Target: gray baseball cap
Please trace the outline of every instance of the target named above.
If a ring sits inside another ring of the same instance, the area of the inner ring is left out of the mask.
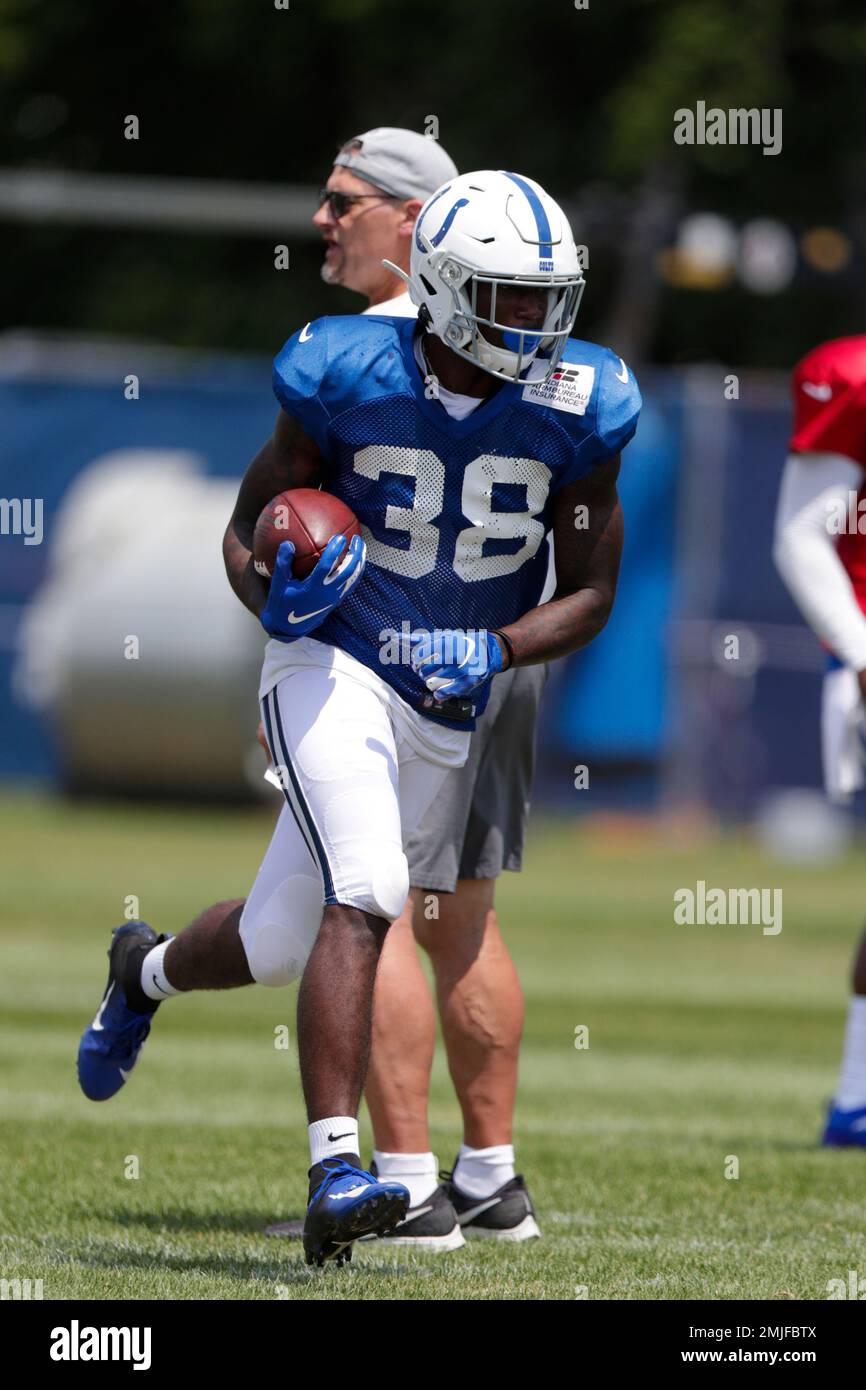
[[[402,199],[417,198],[425,200],[443,184],[457,175],[457,167],[435,139],[404,128],[378,127],[352,138],[343,145],[334,160],[334,165],[344,167],[387,193]]]

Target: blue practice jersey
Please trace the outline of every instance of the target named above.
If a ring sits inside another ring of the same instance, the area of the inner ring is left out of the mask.
[[[289,340],[274,361],[273,385],[280,404],[317,444],[327,464],[323,487],[346,503],[358,517],[367,546],[367,566],[361,581],[312,636],[340,647],[379,674],[413,707],[438,718],[423,705],[429,692],[408,663],[408,633],[417,629],[491,629],[506,626],[537,605],[546,577],[553,498],[559,489],[585,476],[602,461],[616,454],[634,434],[641,402],[636,382],[620,358],[606,348],[571,339],[552,379],[541,386],[505,383],[461,422],[451,418],[425,385],[413,353],[416,320],[366,316],[319,318]],[[483,712],[490,684],[472,694],[476,715]]]

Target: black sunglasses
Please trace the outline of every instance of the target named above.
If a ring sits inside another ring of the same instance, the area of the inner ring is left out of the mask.
[[[319,209],[327,202],[334,217],[338,220],[344,216],[356,202],[369,198],[388,199],[394,200],[395,195],[389,195],[382,192],[360,195],[351,195],[340,191],[323,188],[319,190]]]

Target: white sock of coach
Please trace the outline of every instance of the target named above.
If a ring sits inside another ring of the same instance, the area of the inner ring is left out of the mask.
[[[866,1107],[866,996],[853,995],[849,1001],[849,1005],[841,1072],[835,1099],[836,1105],[843,1110],[852,1110]]]
[[[311,1160],[313,1166],[328,1158],[332,1158],[342,1154],[359,1155],[358,1119],[352,1117],[337,1116],[323,1119],[312,1123],[308,1126]]]
[[[422,1153],[397,1153],[385,1152],[374,1149],[373,1156],[379,1178],[386,1180],[394,1180],[403,1184],[410,1192],[410,1207],[414,1208],[420,1205],[432,1195],[438,1185],[438,1165],[436,1157],[432,1152]]]
[[[512,1144],[499,1145],[477,1150],[462,1143],[452,1179],[460,1191],[469,1196],[481,1198],[491,1195],[515,1176],[514,1151]]]
[[[145,956],[142,963],[140,979],[141,988],[145,995],[154,1000],[161,1000],[183,992],[173,986],[166,976],[163,964],[165,953],[172,941],[167,940],[152,948]]]

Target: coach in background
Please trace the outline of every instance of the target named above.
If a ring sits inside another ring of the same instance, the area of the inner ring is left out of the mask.
[[[463,1230],[514,1241],[540,1234],[523,1178],[515,1174],[512,1129],[524,1004],[517,973],[499,929],[494,905],[495,881],[502,869],[519,871],[534,768],[536,722],[547,666],[518,666],[496,677],[484,721],[473,735],[467,765],[451,773],[407,849],[412,889],[405,911],[388,931],[376,979],[372,1053],[365,1092],[374,1130],[374,1164],[381,1178],[396,1179],[410,1190],[411,1206],[406,1220],[387,1242],[443,1252],[463,1245]],[[412,231],[423,201],[458,171],[436,141],[407,130],[382,127],[349,140],[338,153],[314,221],[327,245],[321,278],[366,296],[368,314],[414,317],[416,310],[398,277],[381,264],[385,258],[408,271]],[[426,950],[431,960],[448,1063],[463,1115],[463,1141],[453,1170],[440,1185],[436,1156],[430,1151],[427,1111],[436,1026],[433,1002],[416,943]],[[554,590],[551,573],[543,600]]]

